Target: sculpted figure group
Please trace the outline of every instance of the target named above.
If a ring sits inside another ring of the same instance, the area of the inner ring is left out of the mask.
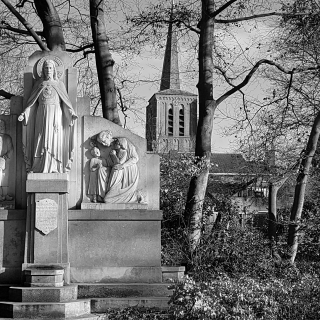
[[[38,60],[38,71],[39,79],[35,82],[29,98],[26,103],[26,108],[18,118],[23,124],[23,144],[25,161],[28,172],[41,173],[64,173],[70,170],[73,158],[74,140],[74,123],[77,118],[64,84],[59,78],[57,67],[60,63],[48,58],[43,60],[43,66]],[[139,175],[137,164],[139,158],[134,145],[127,138],[112,138],[112,133],[107,130],[99,133],[93,143],[91,152],[89,185],[87,190],[92,202],[121,203],[142,202],[142,196],[137,190]],[[108,151],[102,158],[99,145]],[[2,168],[0,160],[0,173]]]
[[[139,158],[134,146],[127,138],[112,138],[112,133],[108,130],[102,132],[97,136],[96,141],[108,148],[108,152],[104,158],[101,157],[100,150],[95,146],[92,148],[91,153],[93,157],[90,161],[90,174],[88,192],[92,202],[119,203],[123,203],[142,202],[141,195],[138,194],[137,189],[139,178],[139,173],[137,165]]]

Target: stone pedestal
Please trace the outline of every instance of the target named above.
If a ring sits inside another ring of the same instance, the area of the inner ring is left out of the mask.
[[[28,194],[28,200],[26,230],[25,255],[23,267],[23,271],[29,267],[46,266],[63,267],[64,271],[64,284],[70,283],[70,268],[68,250],[68,209],[67,200],[69,184],[68,183],[68,175],[55,173],[48,174],[36,173],[29,173],[27,179],[26,190]]]
[[[161,262],[161,228],[162,212],[158,210],[104,210],[84,209],[82,210],[69,210],[69,243],[71,270],[71,282],[76,283],[158,283],[162,281]]]
[[[25,274],[25,281],[24,285],[30,287],[63,287],[64,268],[50,265],[45,266],[35,266],[27,268],[24,272]]]

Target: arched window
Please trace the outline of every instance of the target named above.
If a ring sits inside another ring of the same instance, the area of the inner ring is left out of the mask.
[[[184,136],[184,107],[182,104],[179,111],[179,136]]]
[[[170,106],[168,110],[168,134],[169,136],[173,136],[173,106],[171,103]]]

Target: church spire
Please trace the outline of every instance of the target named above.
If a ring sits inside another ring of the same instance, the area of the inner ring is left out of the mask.
[[[168,89],[173,89],[180,90],[179,68],[178,61],[178,46],[177,35],[172,22],[169,23],[165,53],[163,65],[161,81],[160,87],[160,91]],[[173,14],[174,0],[172,0],[171,13],[170,21],[172,21]]]

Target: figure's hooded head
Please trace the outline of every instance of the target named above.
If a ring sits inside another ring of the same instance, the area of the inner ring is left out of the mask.
[[[127,139],[125,138],[117,138],[116,141],[116,143],[118,143],[121,149],[127,150],[128,146]]]

